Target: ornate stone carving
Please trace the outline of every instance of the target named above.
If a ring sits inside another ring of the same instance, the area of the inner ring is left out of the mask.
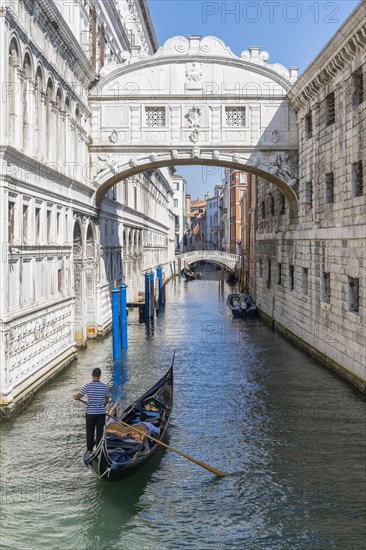
[[[235,163],[239,163],[240,161],[240,157],[239,155],[235,153],[235,154],[232,155],[232,161]]]
[[[291,154],[287,154],[284,158],[280,155],[277,155],[276,160],[270,163],[270,170],[272,174],[277,176],[283,179],[292,187],[297,184],[297,171],[296,167],[295,162]]]
[[[189,138],[193,143],[197,143],[199,141],[200,135],[199,131],[196,129],[195,128],[191,134],[190,134]]]
[[[214,150],[212,154],[213,161],[214,160],[219,160],[220,156],[220,151],[218,150]]]
[[[200,108],[196,106],[193,106],[188,112],[186,116],[191,126],[191,127],[196,128],[200,127],[201,123],[201,118],[202,112]]]
[[[191,68],[187,69],[186,72],[186,79],[190,82],[202,82],[203,76],[202,68],[202,64],[193,63]]]
[[[156,162],[157,160],[157,155],[156,153],[152,153],[149,157],[149,160],[152,162]]]
[[[174,149],[175,150],[171,150],[171,155],[172,159],[177,159],[179,156],[178,151]]]
[[[118,132],[115,130],[113,130],[111,134],[109,136],[109,140],[114,144],[118,142],[119,138]]]
[[[135,168],[137,165],[137,164],[136,160],[132,159],[130,159],[129,164],[129,165],[131,168]]]
[[[110,156],[112,155],[109,155],[105,157],[98,156],[98,160],[104,162],[106,166],[110,169],[113,174],[117,174],[118,172],[119,167],[119,163]],[[98,174],[104,170],[105,166],[104,167],[100,167],[99,171],[98,169]]]
[[[192,147],[191,154],[191,158],[196,158],[196,159],[200,157],[200,148],[198,147],[194,147],[193,149]]]
[[[274,143],[278,143],[280,139],[280,133],[278,129],[276,129],[272,131],[271,136],[271,141]]]
[[[260,162],[258,158],[254,157],[250,157],[247,162],[246,164],[249,166],[256,167],[254,168],[259,168],[260,164]]]
[[[4,337],[5,343],[5,357],[7,361],[8,378],[8,382],[12,383],[25,374],[32,371],[36,365],[54,357],[61,351],[65,350],[68,344],[71,342],[72,310],[71,306],[67,306],[52,312],[47,313],[26,322],[8,326],[5,331]]]

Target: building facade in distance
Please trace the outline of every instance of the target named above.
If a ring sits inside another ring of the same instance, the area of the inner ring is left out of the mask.
[[[206,250],[221,250],[221,211],[222,193],[224,185],[215,185],[214,192],[214,196],[206,198]]]
[[[178,174],[174,174],[173,181],[173,211],[175,218],[175,248],[176,252],[184,252],[187,247],[187,235],[189,227],[187,221],[187,213],[186,209],[187,205],[186,199],[187,183],[184,177]]]

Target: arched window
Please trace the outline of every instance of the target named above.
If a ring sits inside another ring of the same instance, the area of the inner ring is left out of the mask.
[[[74,225],[73,238],[73,253],[75,258],[80,258],[82,255],[82,244],[81,229],[80,224],[77,220]]]
[[[81,123],[81,115],[79,105],[77,104],[75,108],[75,117],[76,121],[74,147],[74,157],[77,162],[78,160],[79,155],[79,151],[78,142],[79,142],[78,135],[78,127]]]
[[[22,89],[22,108],[23,106],[22,119],[23,122],[22,127],[22,147],[25,151],[29,150],[32,138],[30,134],[30,129],[31,115],[30,111],[31,107],[30,98],[31,100],[30,91],[30,80],[32,76],[32,65],[30,56],[28,52],[24,55],[23,65],[24,77],[24,81]]]
[[[95,254],[95,243],[93,230],[91,224],[88,225],[86,240],[86,254],[87,258],[94,258]]]
[[[54,98],[54,90],[53,83],[51,78],[49,78],[47,83],[46,92],[47,96],[46,105],[46,143],[47,161],[51,160],[51,153],[52,149],[51,144],[51,140],[54,139],[52,124],[52,102]]]
[[[65,103],[65,110],[67,115],[70,115],[71,113],[71,107],[70,100],[69,96],[66,96]]]
[[[9,50],[8,80],[7,92],[8,108],[8,129],[9,141],[14,143],[16,132],[16,128],[19,121],[17,119],[19,112],[17,108],[17,96],[18,86],[16,72],[19,67],[19,47],[15,38],[13,38],[10,43]]]
[[[35,105],[35,124],[36,146],[36,154],[42,161],[43,143],[42,138],[43,134],[42,123],[43,125],[42,106],[42,94],[44,83],[43,73],[42,68],[38,65],[36,72],[36,77],[35,75],[36,82]]]
[[[63,105],[63,100],[62,91],[58,86],[56,94],[56,138],[58,145],[58,150],[57,159],[62,165],[62,169],[64,160],[63,155],[64,134],[61,121],[61,112]]]

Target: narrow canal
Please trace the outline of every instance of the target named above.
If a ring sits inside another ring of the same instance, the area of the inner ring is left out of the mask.
[[[130,347],[122,365],[113,366],[110,338],[90,345],[77,362],[39,393],[26,412],[1,427],[1,506],[0,549],[115,550],[234,549],[365,549],[366,532],[365,513],[366,485],[365,458],[365,399],[337,376],[294,347],[260,321],[235,321],[227,314],[225,303],[228,287],[221,289],[218,280],[205,280],[186,283],[180,280],[168,286],[166,311],[149,331],[137,322],[130,327]],[[101,366],[103,379],[122,395],[125,405],[137,397],[163,374],[170,365],[173,350],[177,351],[175,366],[175,403],[168,441],[176,447],[232,475],[220,480],[191,463],[169,452],[161,452],[139,473],[118,485],[99,482],[83,465],[84,437],[83,405],[70,400],[72,393],[88,381],[93,367]]]

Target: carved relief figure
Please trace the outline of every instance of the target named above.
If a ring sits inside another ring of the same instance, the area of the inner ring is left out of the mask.
[[[192,67],[191,68],[186,70],[186,77],[189,82],[202,82],[203,75],[202,70],[202,64],[193,63]]]
[[[201,123],[201,113],[202,115],[201,109],[196,106],[193,106],[188,112],[186,116],[191,126],[192,127],[196,128],[200,127]]]

